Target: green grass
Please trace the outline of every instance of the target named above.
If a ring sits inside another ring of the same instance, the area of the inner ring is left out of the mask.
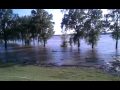
[[[8,66],[8,64],[6,65],[0,64],[0,81],[58,81],[56,80],[61,81],[115,81],[120,80],[120,77],[113,76],[103,72],[97,69],[93,68],[74,67],[42,67],[30,65],[26,65],[26,66],[10,64]]]

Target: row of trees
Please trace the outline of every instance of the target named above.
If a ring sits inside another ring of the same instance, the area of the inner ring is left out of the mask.
[[[7,44],[8,40],[20,40],[27,45],[28,43],[29,45],[31,40],[33,40],[34,41],[37,37],[38,42],[40,41],[44,43],[44,48],[45,46],[45,45],[48,39],[54,34],[54,29],[53,31],[54,26],[54,22],[52,22],[52,20],[53,16],[43,9],[36,9],[31,11],[31,15],[27,16],[22,16],[21,18],[18,14],[14,14],[12,9],[0,9],[0,38],[5,44],[5,49],[7,49]]]
[[[108,10],[108,14],[105,14],[103,18],[102,10],[100,9],[64,9],[64,16],[62,20],[61,27],[61,28],[65,28],[65,31],[70,30],[74,30],[73,39],[74,43],[77,43],[79,49],[80,45],[80,41],[83,37],[86,41],[86,42],[92,46],[93,49],[95,45],[96,45],[99,38],[99,36],[102,31],[107,30],[107,29],[112,31],[112,35],[111,35],[116,41],[116,50],[118,46],[118,41],[120,38],[120,9],[110,9]],[[19,15],[15,14],[14,14],[12,9],[0,9],[0,38],[5,44],[5,49],[7,49],[7,42],[10,40],[20,40],[27,45],[28,44],[30,44],[30,41],[33,40],[33,43],[37,38],[38,42],[43,42],[44,46],[49,38],[54,34],[54,29],[53,31],[54,26],[54,22],[52,22],[52,20],[53,16],[43,9],[36,9],[31,11],[31,15],[27,16],[19,17]]]
[[[103,14],[102,10],[100,9],[63,9],[62,11],[64,12],[64,16],[62,20],[61,27],[62,29],[65,28],[64,30],[66,31],[69,30],[74,30],[75,33],[73,35],[73,39],[74,43],[77,43],[79,49],[80,45],[80,41],[83,37],[86,41],[86,42],[92,46],[92,50],[93,49],[95,45],[96,45],[99,38],[100,33],[106,30],[108,30],[112,31],[111,35],[114,40],[115,38],[116,42],[116,50],[118,47],[118,41],[120,38],[120,9],[108,9],[108,13],[104,15]]]

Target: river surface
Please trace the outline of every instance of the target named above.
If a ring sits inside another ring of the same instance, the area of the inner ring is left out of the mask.
[[[79,52],[77,46],[73,46],[72,49],[69,45],[67,48],[64,48],[60,46],[62,43],[61,36],[54,36],[50,39],[49,39],[47,43],[46,48],[42,48],[44,47],[36,42],[35,41],[35,45],[32,41],[30,47],[23,47],[21,42],[20,41],[16,42],[18,45],[12,46],[9,45],[8,49],[9,50],[5,51],[2,44],[0,46],[0,60],[4,62],[11,61],[13,61],[19,63],[35,64],[40,65],[55,65],[59,66],[63,65],[70,66],[81,65],[90,66],[103,65],[108,62],[114,59],[113,58],[113,57],[120,56],[120,43],[118,45],[118,49],[116,52],[115,45],[115,40],[114,40],[109,36],[111,35],[101,35],[96,47],[95,47],[93,51],[92,52],[91,46],[86,44],[85,40],[81,40],[81,44]],[[120,40],[118,41],[120,42]]]

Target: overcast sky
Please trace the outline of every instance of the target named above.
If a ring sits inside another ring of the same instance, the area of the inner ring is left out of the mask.
[[[53,15],[53,20],[55,23],[54,27],[55,35],[62,34],[61,31],[61,24],[63,16],[63,14],[62,14],[60,9],[44,9],[49,12],[47,13],[52,13]],[[13,12],[19,14],[19,16],[30,15],[31,14],[31,10],[33,9],[13,9]],[[102,9],[103,11],[103,13],[107,13],[108,12],[104,9]]]

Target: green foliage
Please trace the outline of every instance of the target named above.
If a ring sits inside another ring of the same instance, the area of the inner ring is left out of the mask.
[[[85,38],[88,44],[92,45],[96,45],[99,38],[99,32],[97,31],[92,30],[87,33],[86,34]]]
[[[115,39],[115,40],[120,39],[120,31],[115,31],[113,32],[112,33],[112,38]]]
[[[1,17],[0,22],[0,39],[5,41],[5,48],[7,44],[8,39],[9,40],[22,40],[22,42],[24,41],[25,43],[29,45],[31,40],[33,39],[34,40],[35,38],[39,38],[40,39],[46,43],[47,41],[54,33],[53,28],[54,30],[54,22],[51,21],[53,16],[43,9],[39,9],[33,10],[31,11],[31,15],[27,16],[25,16],[19,17],[16,13],[15,15],[12,11],[12,9],[0,9],[0,19]]]
[[[33,22],[34,22],[35,29],[38,35],[38,38],[42,40],[40,41],[43,41],[45,44],[47,40],[48,39],[54,34],[53,27],[54,22],[51,21],[53,16],[51,15],[53,14],[50,14],[46,11],[42,9],[35,9],[37,10],[32,10],[31,14],[32,13]]]
[[[116,50],[118,46],[118,41],[120,38],[120,9],[109,9],[110,12],[106,15],[108,15],[108,18],[107,18],[109,21],[110,25],[108,27],[110,31],[111,29],[112,33],[112,38],[116,40]]]
[[[11,23],[13,14],[12,9],[0,9],[0,24],[1,36],[2,34],[1,38],[3,38],[5,43],[5,49],[7,49],[7,42],[8,38],[7,35],[10,34],[6,32],[11,29]]]
[[[61,28],[65,27],[65,30],[70,29],[70,30],[74,30],[76,32],[72,35],[74,35],[73,40],[75,44],[77,41],[78,45],[79,47],[79,39],[84,37],[88,43],[88,44],[92,45],[92,49],[93,47],[97,42],[98,38],[98,37],[102,27],[102,19],[101,21],[102,15],[102,11],[99,9],[70,9],[68,10],[67,8],[66,12],[68,13],[65,13],[63,19],[62,18]]]
[[[95,44],[96,46],[98,39],[102,26],[102,20],[101,22],[102,15],[102,11],[99,9],[88,9],[87,11],[86,9],[86,14],[87,16],[84,29],[85,29],[85,38],[88,43],[88,44],[92,45],[92,47],[93,49]]]
[[[74,35],[73,38],[74,43],[76,44],[76,42],[78,42],[80,38],[83,38],[84,34],[84,28],[83,30],[84,26],[84,19],[86,18],[85,11],[84,9],[68,9],[65,11],[69,13],[65,14],[64,15],[64,16],[62,20],[61,27],[62,28],[66,27],[65,28],[65,30],[71,29],[69,30],[73,30],[76,32],[72,35]],[[80,41],[78,44],[78,48],[79,46]]]

